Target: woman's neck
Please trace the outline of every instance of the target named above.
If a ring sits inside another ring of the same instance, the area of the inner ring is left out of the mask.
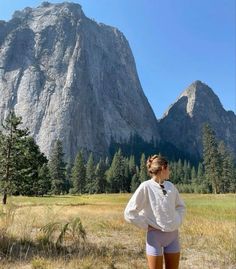
[[[165,180],[166,179],[160,176],[154,176],[153,178],[157,183],[162,184],[164,183]]]

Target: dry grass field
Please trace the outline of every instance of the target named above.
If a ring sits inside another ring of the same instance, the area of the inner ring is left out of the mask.
[[[32,197],[10,197],[7,206],[0,206],[0,269],[10,269],[89,269],[142,269],[147,268],[145,254],[145,232],[125,222],[123,218],[123,210],[130,196],[129,194],[101,194],[103,195],[62,196],[44,197],[40,198]],[[182,250],[180,269],[236,269],[236,198],[234,194],[222,195],[211,195],[181,194],[187,206],[187,214],[183,225],[180,231]],[[83,228],[86,232],[86,239],[83,241]],[[83,227],[77,221],[77,216],[81,220]]]

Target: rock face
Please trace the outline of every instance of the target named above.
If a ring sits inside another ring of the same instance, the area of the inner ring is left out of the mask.
[[[192,84],[182,93],[178,99],[168,110],[160,121],[159,125],[162,139],[175,145],[178,149],[183,150],[193,155],[200,157],[202,154],[202,128],[205,123],[208,123],[215,131],[217,139],[223,140],[228,147],[234,154],[236,157],[236,115],[231,111],[225,111],[219,99],[208,86],[200,81],[197,81]]]
[[[91,151],[98,155],[102,155],[107,152],[111,138],[118,142],[129,139],[130,135],[135,133],[142,137],[144,141],[149,141],[153,138],[159,139],[156,118],[143,92],[138,78],[134,59],[128,43],[123,34],[115,28],[103,24],[99,24],[85,16],[80,5],[71,3],[51,4],[45,2],[36,9],[26,8],[22,11],[16,11],[12,19],[8,22],[0,21],[0,121],[4,120],[9,110],[14,108],[17,115],[22,115],[24,126],[29,128],[32,135],[44,153],[49,156],[52,145],[56,139],[62,139],[66,156],[73,159],[77,151],[82,148],[87,152]]]

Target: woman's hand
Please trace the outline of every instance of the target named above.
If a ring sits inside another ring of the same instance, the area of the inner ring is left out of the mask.
[[[148,231],[156,230],[157,229],[153,227],[149,225],[148,225]]]

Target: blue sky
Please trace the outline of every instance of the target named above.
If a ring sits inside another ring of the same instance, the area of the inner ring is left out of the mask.
[[[219,97],[225,109],[236,111],[236,19],[236,0],[230,0],[77,0],[73,0],[82,5],[85,15],[98,21],[116,27],[123,32],[128,40],[135,58],[140,81],[143,89],[157,117],[161,117],[166,109],[174,102],[183,90],[195,80],[201,80],[210,86]],[[9,20],[15,10],[20,10],[27,6],[35,7],[44,1],[30,0],[0,0],[0,19]],[[54,3],[65,2],[52,0],[48,2]]]

